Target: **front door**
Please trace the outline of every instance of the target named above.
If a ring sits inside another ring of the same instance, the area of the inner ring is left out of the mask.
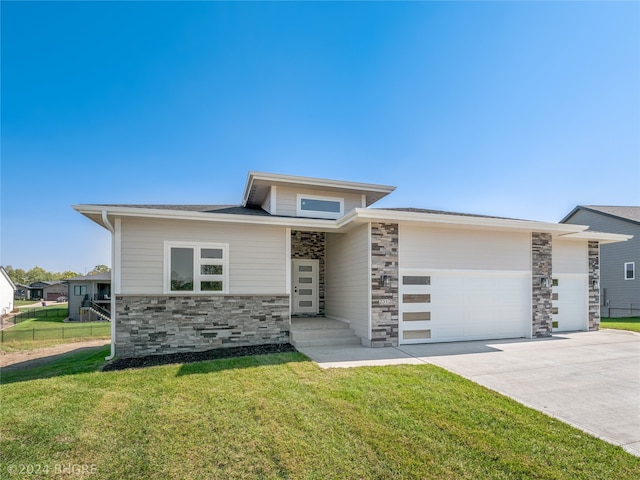
[[[319,260],[312,260],[294,259],[292,262],[292,287],[293,293],[292,314],[318,314],[318,274]]]

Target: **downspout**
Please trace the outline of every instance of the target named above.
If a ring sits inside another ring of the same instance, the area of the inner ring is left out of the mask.
[[[105,358],[106,362],[112,360],[115,356],[115,297],[114,293],[115,281],[115,229],[109,220],[106,210],[102,210],[102,221],[105,226],[112,234],[111,243],[111,258],[112,262],[111,275],[111,344],[110,355]]]

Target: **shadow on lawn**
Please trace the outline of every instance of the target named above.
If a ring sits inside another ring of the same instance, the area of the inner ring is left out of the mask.
[[[25,381],[100,371],[105,363],[105,358],[110,352],[110,345],[79,348],[69,352],[22,362],[3,367],[0,376],[0,384],[7,384]]]
[[[309,362],[309,358],[298,352],[293,347],[263,346],[256,348],[247,347],[213,350],[207,352],[161,355],[130,359],[116,359],[110,362],[105,362],[105,358],[110,352],[110,346],[81,348],[74,351],[40,359],[38,364],[34,364],[35,359],[3,368],[0,377],[0,385],[76,374],[127,369],[137,369],[158,366],[181,365],[175,376],[202,374],[232,369],[251,368],[295,362]]]

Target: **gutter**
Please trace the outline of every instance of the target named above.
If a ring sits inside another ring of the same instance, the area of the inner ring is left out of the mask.
[[[111,271],[111,284],[112,288],[111,297],[111,338],[110,355],[105,358],[106,362],[112,360],[115,356],[115,317],[114,319],[115,311],[115,295],[113,289],[115,285],[115,229],[108,218],[107,210],[102,210],[101,215],[103,223],[111,233],[112,246],[111,251],[112,266]]]

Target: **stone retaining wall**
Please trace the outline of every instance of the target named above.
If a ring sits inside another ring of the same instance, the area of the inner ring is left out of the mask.
[[[288,343],[290,326],[288,295],[270,296],[247,296],[225,295],[208,296],[118,295],[116,299],[116,355],[121,358],[184,352],[195,352],[218,348],[255,345]]]

